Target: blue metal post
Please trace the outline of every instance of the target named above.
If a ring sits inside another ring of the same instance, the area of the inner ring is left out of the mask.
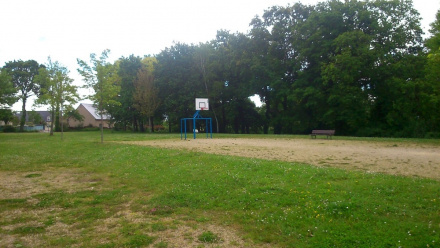
[[[210,126],[211,140],[212,138],[212,117],[210,120]]]
[[[186,129],[184,129],[185,135],[185,141],[187,138],[187,122],[185,118],[184,128]]]
[[[193,118],[193,134],[195,140],[196,138],[196,118]]]

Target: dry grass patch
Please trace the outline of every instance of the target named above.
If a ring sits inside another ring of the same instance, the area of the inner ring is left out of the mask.
[[[206,139],[186,140],[176,139],[139,141],[127,141],[122,143],[129,144],[177,149],[183,149],[198,152],[273,160],[305,163],[320,166],[327,166],[366,171],[408,176],[416,176],[436,179],[440,179],[440,147],[435,145],[408,143],[381,142],[346,140],[285,139],[266,139],[228,138]]]
[[[78,206],[85,210],[55,206],[49,206],[39,207],[41,194],[51,195],[52,192],[63,192],[67,195],[84,192],[93,192],[90,196],[84,196],[83,201],[87,202],[93,200],[93,195],[100,195],[100,192],[107,189],[108,185],[105,185],[105,178],[75,169],[63,169],[46,171],[20,172],[8,172],[0,171],[0,200],[8,202],[9,208],[0,212],[2,225],[0,233],[0,247],[39,247],[90,246],[107,245],[119,247],[136,245],[147,239],[144,244],[151,244],[151,247],[259,247],[243,240],[234,228],[205,223],[200,223],[184,216],[176,216],[172,213],[164,215],[152,213],[152,207],[147,205],[139,207],[131,201],[121,204],[118,211],[108,217],[99,218],[95,221],[85,224],[81,220],[75,221],[75,213],[81,213],[89,210],[91,206]],[[212,232],[219,236],[218,242],[212,243],[203,243],[197,238],[205,232]],[[137,240],[129,238],[132,236],[141,238]]]

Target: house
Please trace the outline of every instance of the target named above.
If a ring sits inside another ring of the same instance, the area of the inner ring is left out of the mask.
[[[25,122],[27,123],[31,123],[34,125],[45,125],[50,126],[52,120],[51,119],[51,112],[49,111],[37,111],[31,110],[33,111],[26,111],[26,118]],[[21,120],[22,112],[20,111],[18,111],[14,113],[17,119],[20,120]]]
[[[98,110],[95,105],[86,103],[82,103],[78,106],[77,110],[79,114],[83,116],[84,119],[81,121],[76,120],[72,118],[68,118],[67,121],[69,127],[89,127],[87,126],[96,127],[100,127],[101,123],[101,117]],[[103,118],[104,124],[103,128],[111,128],[110,117],[110,115],[103,114]]]

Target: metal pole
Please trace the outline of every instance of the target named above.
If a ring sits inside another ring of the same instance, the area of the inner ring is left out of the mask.
[[[196,120],[197,119],[193,118],[193,131],[194,139],[196,139]]]

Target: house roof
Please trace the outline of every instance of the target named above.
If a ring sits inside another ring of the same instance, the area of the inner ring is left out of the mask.
[[[101,117],[98,110],[94,104],[83,103],[79,104],[84,106],[84,107],[95,119],[100,120],[101,118]],[[110,119],[110,115],[104,114],[103,113],[103,118],[104,120],[108,120]]]
[[[41,116],[43,122],[49,121],[47,119],[48,116],[51,116],[51,112],[49,111],[33,111],[37,113]],[[34,110],[28,110],[30,111],[26,111],[26,122],[30,121],[30,113]],[[20,119],[21,119],[22,112],[21,111],[17,111],[16,113],[15,111],[15,116]]]

